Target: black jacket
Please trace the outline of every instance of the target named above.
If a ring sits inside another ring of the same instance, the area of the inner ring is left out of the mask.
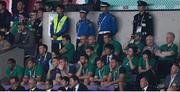
[[[88,91],[88,88],[83,84],[79,84],[79,86],[77,90],[78,91]],[[75,91],[75,88],[72,89]]]
[[[67,90],[66,89],[65,87],[61,87],[57,89],[60,91],[72,91],[72,90],[69,86]]]
[[[8,91],[25,91],[25,88],[21,86],[19,86],[15,89],[9,88]]]
[[[0,13],[0,26],[4,26],[9,27],[10,26],[11,16],[10,12],[7,10],[6,10],[2,13]]]
[[[34,91],[44,91],[40,89],[36,87],[33,91]],[[31,89],[26,90],[28,91],[32,91]]]

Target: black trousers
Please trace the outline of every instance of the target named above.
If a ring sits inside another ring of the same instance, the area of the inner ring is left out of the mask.
[[[104,42],[103,38],[104,34],[98,34],[98,38],[97,41],[99,45],[99,52],[98,54],[100,57],[103,51]]]
[[[51,46],[52,52],[56,52],[54,53],[59,54],[59,51],[61,43],[53,43],[52,41]]]
[[[157,72],[159,78],[164,78],[162,79],[166,78],[167,75],[170,74],[171,67],[173,63],[173,62],[162,61],[158,63]]]

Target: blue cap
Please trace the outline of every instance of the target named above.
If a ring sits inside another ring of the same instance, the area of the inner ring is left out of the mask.
[[[100,6],[103,7],[109,7],[111,5],[106,2],[101,2]]]
[[[88,14],[89,11],[87,9],[83,8],[80,10],[80,13],[83,13]]]
[[[148,4],[144,1],[137,1],[139,7],[140,6],[147,6]]]

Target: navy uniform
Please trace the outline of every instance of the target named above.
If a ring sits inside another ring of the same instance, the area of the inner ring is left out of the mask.
[[[89,20],[86,18],[85,19],[81,19],[77,22],[76,27],[77,40],[76,45],[77,46],[80,40],[80,37],[83,36],[88,36],[86,37],[93,35],[94,35],[94,37],[96,32],[93,26],[93,23]],[[86,14],[87,17],[88,11],[87,9],[82,9],[81,8],[80,13],[82,13]]]
[[[136,33],[141,32],[142,34],[142,42],[145,43],[145,40],[148,35],[154,35],[153,26],[153,21],[152,17],[148,12],[144,11],[143,13],[139,13],[134,16],[133,25],[133,35]],[[146,7],[147,5],[147,3],[143,1],[139,1],[137,2],[139,7],[142,6]]]
[[[98,26],[98,43],[101,45],[102,45],[102,46],[101,46],[99,46],[103,48],[104,41],[103,43],[103,35],[109,33],[113,36],[116,34],[118,26],[117,28],[117,22],[115,18],[111,13],[107,12],[104,12],[100,14],[97,22]],[[111,5],[106,2],[101,2],[100,7],[108,7]]]

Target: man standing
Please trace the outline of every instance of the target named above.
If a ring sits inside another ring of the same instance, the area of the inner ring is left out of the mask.
[[[151,15],[147,12],[145,11],[146,7],[148,4],[144,1],[138,1],[137,4],[138,2],[138,7],[139,13],[134,16],[133,25],[133,36],[136,32],[137,33],[141,32],[142,34],[142,40],[141,40],[145,45],[145,40],[148,35],[152,35],[154,34],[153,27],[153,19]]]
[[[57,14],[59,15],[54,18],[50,27],[50,31],[52,43],[52,51],[58,53],[60,44],[61,44],[63,32],[64,34],[68,29],[69,24],[68,19],[68,17],[63,14],[64,10],[65,7],[63,5],[58,5],[56,8],[56,10]]]
[[[6,9],[6,2],[1,0],[0,3],[0,26],[5,26],[9,27],[10,25],[11,16],[10,12]]]
[[[80,17],[81,19],[77,22],[76,27],[77,39],[76,44],[76,48],[77,46],[80,41],[80,37],[83,36],[87,36],[87,37],[91,35],[95,35],[95,31],[96,32],[91,21],[88,19],[87,18],[88,10],[86,9],[81,9],[80,12]]]
[[[110,5],[106,2],[102,2],[100,5],[102,13],[100,14],[97,22],[98,28],[98,43],[100,44],[100,48],[103,48],[103,35],[107,33],[109,33],[113,36],[116,34],[117,30],[117,22],[114,16],[110,13],[109,12],[109,7]],[[102,49],[101,50],[102,52]]]

